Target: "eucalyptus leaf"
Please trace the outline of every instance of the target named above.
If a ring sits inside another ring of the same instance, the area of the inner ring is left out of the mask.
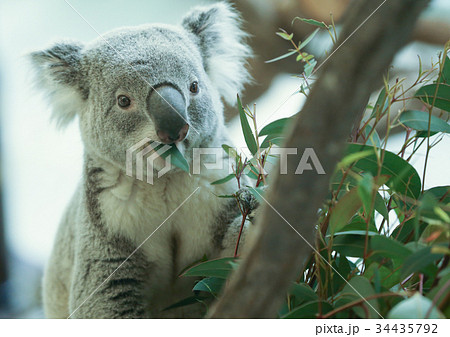
[[[245,112],[238,94],[237,99],[237,100],[240,118],[243,134],[248,148],[252,154],[253,156],[257,151],[257,144],[253,133],[251,129],[247,118],[247,114]]]
[[[376,147],[380,148],[381,146],[381,141],[379,136],[377,132],[371,125],[367,125],[364,130],[364,138],[367,139],[367,144]]]
[[[212,185],[217,185],[225,183],[233,179],[234,177],[235,179],[235,174],[231,173],[233,174],[230,174],[223,178],[215,181],[210,184]]]
[[[314,69],[317,64],[317,61],[314,59],[313,58],[310,62],[305,65],[304,66],[304,73],[307,79],[308,78],[311,76],[311,75]]]
[[[441,312],[435,307],[430,310],[433,305],[431,300],[421,295],[417,292],[410,298],[404,300],[392,308],[388,313],[387,318],[392,319],[422,319],[427,318],[434,319],[445,318]],[[427,316],[428,311],[431,313]]]
[[[371,173],[363,173],[362,177],[360,180],[358,184],[357,191],[360,198],[364,206],[365,210],[367,213],[371,213],[372,202],[373,196],[374,181],[373,177]]]
[[[450,112],[450,84],[440,83],[438,84],[434,84],[426,85],[418,89],[414,96],[418,98],[429,105],[433,105],[434,102],[434,107]]]
[[[297,51],[296,50],[292,50],[287,53],[280,56],[267,61],[264,62],[266,63],[272,63],[286,58],[297,53]]]
[[[210,278],[205,278],[201,280],[194,286],[193,291],[199,291],[208,292],[214,295],[218,295],[222,289],[226,281],[226,280],[222,278],[212,277],[208,277]]]
[[[161,153],[161,157],[166,158],[170,158],[171,164],[179,168],[188,173],[190,171],[188,163],[184,157],[178,149],[175,144],[170,144],[171,148],[165,152]]]
[[[370,118],[371,119],[382,113],[384,111],[385,111],[389,104],[388,96],[386,92],[386,88],[384,87],[383,87],[379,94],[376,102],[373,108]]]
[[[309,35],[300,45],[298,48],[300,50],[306,46],[314,37],[316,35],[320,28],[317,28],[314,32]]]
[[[332,209],[329,223],[330,223],[329,229],[332,234],[339,231],[344,228],[344,227],[358,210],[358,209],[362,207],[362,202],[360,197],[358,194],[357,188],[354,188],[340,199],[336,205]]]
[[[323,22],[318,21],[313,19],[309,19],[297,17],[295,17],[292,22],[293,23],[297,20],[299,20],[308,24],[316,26],[323,28],[328,29],[328,26]]]
[[[351,296],[354,300],[361,299],[361,295],[365,298],[376,294],[369,280],[362,276],[354,276],[344,288],[342,291],[342,296]],[[357,315],[362,318],[380,318],[379,311],[379,307],[378,303],[376,299],[373,299],[366,302],[361,303],[366,307],[370,317],[366,317],[366,312],[360,306],[356,306],[352,308]]]
[[[447,56],[444,62],[444,64],[441,75],[440,82],[443,83],[450,84],[450,60],[449,56]]]
[[[289,313],[281,317],[283,319],[291,319],[308,318],[312,319],[313,318],[317,318],[316,316],[319,312],[319,301],[312,301],[314,302],[309,302],[302,305],[289,312]],[[331,305],[327,302],[321,301],[322,314],[325,314],[329,312],[333,309]]]
[[[376,211],[380,214],[386,219],[388,219],[388,210],[386,205],[386,201],[384,199],[380,194],[381,193],[377,193],[375,196],[375,202],[374,207]]]
[[[365,235],[353,235],[347,234],[349,235],[342,235],[338,236],[333,239],[333,244],[332,249],[341,254],[345,256],[352,257],[363,257],[364,255],[365,239]]]
[[[430,126],[430,132],[434,134],[438,132],[450,133],[450,124],[443,120],[435,116],[431,115],[431,119],[428,112],[415,110],[408,110],[403,112],[400,116],[399,121],[406,126],[412,129],[419,131],[428,131],[428,127]],[[430,119],[430,125],[428,124]]]
[[[235,258],[222,258],[220,259],[212,260],[204,262],[190,268],[184,272],[181,276],[196,276],[211,277],[215,277],[225,279],[229,276],[230,273],[233,269],[229,262],[235,261]]]
[[[305,302],[315,301],[318,299],[318,295],[312,290],[310,286],[304,283],[293,283],[289,291],[290,295],[295,297],[295,303],[298,305]]]
[[[173,309],[190,305],[198,303],[208,298],[208,297],[197,296],[195,295],[181,300],[163,309],[162,311],[165,311]]]
[[[412,256],[412,251],[404,246],[404,245],[395,240],[391,238],[386,237],[382,235],[378,235],[380,236],[375,236],[371,238],[370,243],[370,248],[372,252],[372,256],[377,255],[382,258],[388,257],[401,259],[406,260],[411,254]]]
[[[289,34],[288,34],[284,32],[276,32],[276,36],[277,35],[283,38],[284,39],[289,41],[292,40],[293,36],[293,33]]]
[[[274,135],[278,136],[283,134],[287,126],[293,121],[293,117],[288,117],[290,118],[282,118],[274,121],[270,123],[263,127],[259,133],[258,137],[266,135],[270,136]]]
[[[412,273],[417,272],[422,272],[426,273],[425,269],[437,260],[443,258],[444,254],[436,254],[432,253],[432,247],[428,246],[417,251],[412,254],[406,259],[402,269],[402,278],[404,278]],[[432,273],[435,268],[431,269]],[[428,276],[433,276],[432,274]]]
[[[384,160],[381,166],[381,172],[379,172],[377,158],[374,152],[370,156],[365,156],[354,163],[353,169],[356,171],[369,172],[375,177],[379,174],[389,176],[386,185],[401,195],[405,195],[414,199],[419,197],[421,190],[421,181],[419,175],[412,165],[405,160],[391,152],[385,150],[384,155]],[[347,148],[346,155],[353,154],[371,149],[372,151],[377,151],[377,149],[367,145],[349,144]]]
[[[261,144],[260,147],[263,149],[267,148],[271,145],[275,145],[280,146],[284,143],[285,139],[285,137],[273,137],[267,136]]]

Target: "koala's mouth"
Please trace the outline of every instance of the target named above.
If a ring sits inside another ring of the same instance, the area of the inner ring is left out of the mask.
[[[159,141],[152,141],[148,143],[147,151],[146,151],[148,155],[156,155],[160,159],[165,160],[169,156],[174,154],[174,151],[178,151],[184,158],[186,153],[189,146],[189,142],[188,138],[183,140],[178,141],[168,144],[166,144]]]

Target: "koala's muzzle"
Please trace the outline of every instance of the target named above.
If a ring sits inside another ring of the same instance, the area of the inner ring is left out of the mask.
[[[160,138],[161,142],[168,144],[183,140],[187,135],[189,127],[186,110],[186,104],[183,95],[175,87],[168,85],[158,87],[150,93],[148,100],[148,107],[150,115],[154,121],[158,137]]]

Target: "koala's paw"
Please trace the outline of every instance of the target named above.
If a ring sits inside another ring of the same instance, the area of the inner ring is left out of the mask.
[[[248,217],[251,222],[253,222],[260,204],[258,200],[255,196],[250,190],[250,189],[245,187],[240,189],[239,190],[236,194],[236,195],[238,199],[242,210],[247,211],[248,213]],[[265,190],[267,186],[265,186],[259,189]]]
[[[237,198],[241,206],[241,208],[245,211],[251,212],[259,206],[259,203],[255,196],[250,191],[248,188],[240,188],[236,193]]]

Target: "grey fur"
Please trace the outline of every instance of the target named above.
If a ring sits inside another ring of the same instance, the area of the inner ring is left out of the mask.
[[[233,193],[238,189],[235,180],[221,185],[210,185],[212,181],[222,178],[227,172],[203,171],[201,176],[191,176],[176,168],[150,185],[125,174],[126,150],[146,137],[157,141],[156,131],[146,104],[153,87],[168,83],[181,92],[187,105],[187,116],[191,129],[183,144],[188,162],[192,160],[190,150],[194,147],[218,147],[229,142],[224,124],[221,98],[228,102],[234,102],[236,94],[249,78],[244,66],[250,50],[243,42],[245,35],[241,30],[238,15],[228,4],[220,3],[206,7],[196,8],[184,18],[182,26],[148,25],[118,29],[87,45],[71,42],[58,43],[48,49],[31,54],[39,83],[48,94],[58,124],[64,126],[78,115],[85,151],[85,164],[83,177],[61,223],[44,279],[44,306],[47,317],[58,318],[87,318],[198,317],[205,311],[201,305],[164,312],[160,309],[192,294],[193,279],[176,277],[183,268],[206,255],[210,258],[232,255],[240,223],[240,215],[234,200],[217,198],[216,195]],[[122,94],[131,97],[132,105],[125,111],[117,105],[117,96]],[[122,262],[164,221],[164,225],[118,269]],[[192,81],[198,81],[200,90],[197,95],[188,91]],[[178,210],[173,213],[198,186],[198,191]]]

